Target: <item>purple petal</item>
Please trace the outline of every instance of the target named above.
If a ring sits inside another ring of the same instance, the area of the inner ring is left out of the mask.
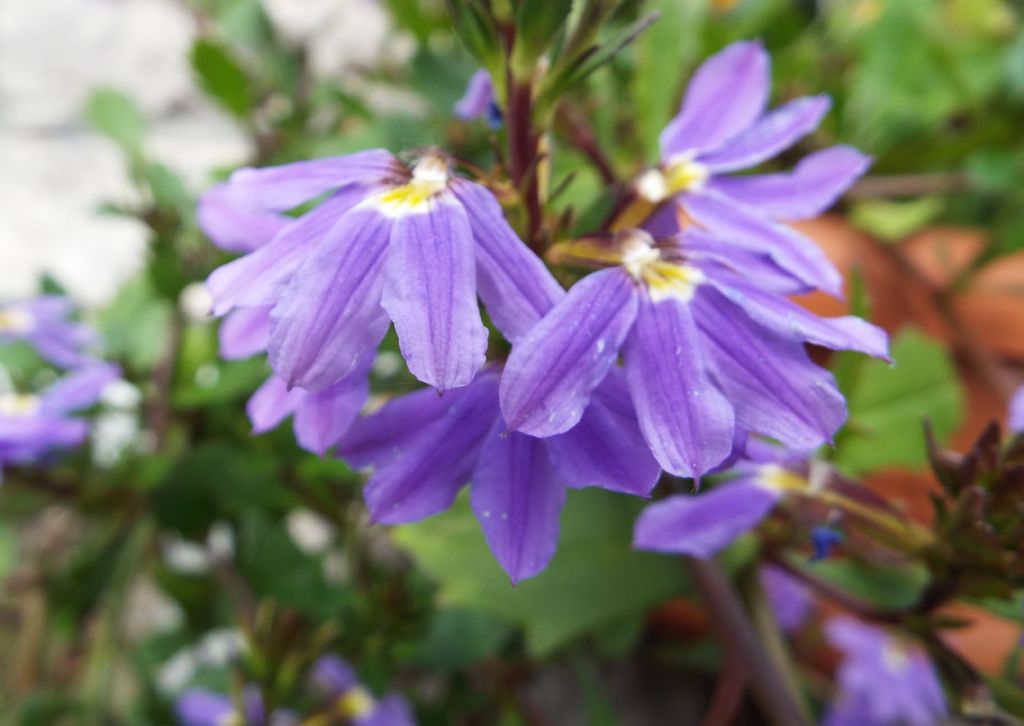
[[[353,720],[354,726],[416,726],[416,721],[412,710],[408,703],[400,695],[392,694],[386,696],[377,702],[372,712],[364,716],[357,717]]]
[[[802,137],[816,129],[832,103],[827,96],[815,96],[796,99],[766,114],[726,146],[699,159],[715,174],[748,168],[773,157],[791,146]]]
[[[274,305],[295,272],[334,232],[334,227],[351,209],[371,193],[363,186],[351,186],[340,190],[314,209],[285,226],[272,241],[249,254],[214,270],[207,280],[207,286],[214,302],[213,313],[220,316],[234,307],[249,307]]]
[[[104,388],[116,380],[120,378],[120,370],[116,365],[96,364],[73,372],[58,380],[42,393],[42,406],[47,412],[60,414],[88,407],[98,402]]]
[[[1016,433],[1024,433],[1024,387],[1020,387],[1011,400],[1009,410],[1009,426],[1010,430]]]
[[[86,439],[89,433],[88,424],[82,420],[42,414],[29,417],[8,417],[0,416],[0,462],[29,463],[43,456],[51,450],[76,447]]]
[[[309,390],[323,389],[351,373],[365,354],[377,347],[387,330],[388,320],[379,302],[383,285],[383,267],[392,220],[369,205],[357,207],[344,216],[292,277],[271,314],[271,334],[269,344],[269,360],[276,373],[290,385],[298,385]]]
[[[314,684],[325,696],[334,697],[340,696],[351,689],[359,685],[355,672],[351,666],[339,657],[334,655],[325,655],[317,659],[311,670],[310,677]]]
[[[481,320],[476,297],[476,279],[472,233],[466,216],[460,205],[446,200],[431,201],[426,212],[405,214],[394,219],[385,271],[385,278],[381,303],[393,321],[402,353],[412,375],[441,391],[467,385],[484,363],[488,334]]]
[[[734,435],[734,416],[729,402],[712,383],[705,372],[701,341],[688,304],[671,299],[656,303],[643,294],[635,324],[624,349],[624,363],[627,381],[645,439],[663,469],[681,476],[698,477],[725,459],[732,450]]]
[[[191,689],[182,694],[178,699],[175,705],[175,710],[179,723],[183,726],[222,726],[225,722],[235,711],[232,701],[226,696],[203,689]]]
[[[648,496],[657,482],[661,472],[641,433],[632,402],[620,371],[614,368],[595,390],[590,402],[579,423],[567,432],[545,440],[549,457],[563,480],[571,487],[594,486],[640,496]]]
[[[656,239],[671,237],[679,233],[681,228],[678,211],[678,205],[671,200],[660,204],[642,224],[642,228]]]
[[[776,566],[764,565],[759,569],[759,578],[767,600],[780,629],[788,634],[794,632],[806,623],[811,614],[813,606],[813,596],[808,587],[793,576]]]
[[[201,229],[214,245],[227,251],[250,252],[272,240],[280,230],[290,222],[291,218],[250,205],[244,199],[240,200],[235,189],[226,182],[211,187],[200,197],[197,209],[197,220]]]
[[[820,317],[780,295],[767,292],[730,273],[719,272],[714,275],[709,275],[709,279],[719,292],[747,314],[752,320],[783,338],[794,341],[806,342],[836,350],[853,350],[884,359],[888,359],[888,337],[884,330],[854,316],[827,318]]]
[[[828,441],[846,417],[845,402],[829,372],[813,364],[801,344],[780,337],[753,322],[710,286],[704,286],[695,300],[694,313],[703,336],[710,371],[735,408],[737,425],[756,433],[773,437],[789,448],[805,450],[815,448]]]
[[[222,321],[218,332],[220,357],[227,359],[238,359],[247,358],[265,351],[268,343],[270,328],[270,306],[249,308],[240,308],[233,311]]]
[[[477,119],[486,116],[494,99],[494,89],[488,72],[484,69],[479,69],[471,77],[467,85],[465,93],[456,103],[454,107],[455,115],[459,118],[465,120]]]
[[[375,472],[369,479],[364,495],[373,520],[385,524],[396,524],[419,520],[448,508],[463,485],[468,481],[479,456],[482,443],[498,416],[495,379],[487,374],[468,386],[448,391],[443,397],[446,407],[442,416],[418,431],[415,436],[402,437],[383,460],[374,462]],[[427,407],[427,419],[433,418],[433,407]],[[340,448],[343,454],[347,447],[344,440]],[[438,397],[433,391],[428,391],[429,395]]]
[[[785,271],[775,262],[766,250],[756,251],[736,247],[695,227],[691,227],[675,238],[675,243],[692,264],[696,264],[710,276],[723,266],[730,269],[740,271],[743,276],[756,280],[759,287],[775,293],[789,294],[800,294],[812,291],[814,287],[801,282]],[[705,260],[716,264],[709,270]]]
[[[788,228],[761,217],[756,210],[732,201],[708,188],[700,194],[680,194],[680,201],[689,215],[714,235],[735,246],[757,253],[767,253],[784,270],[802,282],[838,297],[842,294],[843,279],[833,265],[813,242]]]
[[[476,242],[475,253],[477,276],[477,291],[495,325],[512,343],[524,335],[552,308],[565,297],[565,292],[542,261],[518,237],[506,221],[499,203],[486,188],[468,181],[455,179],[451,183],[452,189],[465,209]]]
[[[798,163],[792,172],[738,177],[718,177],[709,182],[709,188],[773,218],[783,220],[798,220],[816,216],[831,206],[870,166],[871,159],[853,148],[846,146],[835,146],[811,154]]]
[[[262,384],[250,398],[246,405],[246,412],[252,425],[254,434],[260,434],[275,428],[286,418],[292,414],[300,403],[308,394],[304,389],[295,388],[289,391],[285,382],[279,377],[272,375]]]
[[[770,60],[760,43],[752,41],[735,42],[714,55],[702,64],[690,82],[679,113],[662,132],[660,139],[662,158],[666,160],[677,154],[698,150],[711,150],[719,147],[745,130],[763,113],[767,102],[770,82]]]
[[[545,568],[557,549],[560,513],[565,501],[565,490],[549,461],[543,440],[518,433],[502,434],[503,425],[499,418],[485,441],[478,464],[472,475],[471,503],[491,550],[514,584],[537,574]]]
[[[502,410],[510,430],[517,430],[537,436],[549,436],[567,431],[578,423],[593,391],[604,378],[617,359],[619,350],[636,316],[637,298],[635,284],[622,268],[610,268],[590,274],[574,285],[566,297],[514,346],[506,364],[501,382],[501,398]]]
[[[299,162],[264,168],[242,168],[233,173],[228,183],[233,198],[246,200],[251,207],[272,211],[287,211],[326,192],[353,184],[379,184],[403,173],[404,169],[391,153],[383,149],[372,149],[347,155]]]
[[[349,376],[321,391],[306,394],[295,408],[293,427],[297,441],[302,448],[322,456],[332,446],[336,444],[349,429],[357,417],[369,394],[368,370],[372,357],[368,356],[367,364],[359,367]]]
[[[723,485],[703,494],[674,496],[649,506],[640,515],[635,526],[633,546],[638,549],[694,556],[700,558],[710,557],[728,545],[745,532],[753,528],[768,515],[778,498],[776,493],[750,483],[737,482]]]

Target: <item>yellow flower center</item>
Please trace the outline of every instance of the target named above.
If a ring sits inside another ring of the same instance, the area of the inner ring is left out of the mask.
[[[11,417],[26,417],[30,416],[38,411],[40,407],[40,400],[38,396],[26,394],[8,393],[0,394],[0,415]]]
[[[758,484],[767,489],[778,492],[803,492],[809,489],[810,484],[806,478],[790,470],[775,464],[768,464],[761,467],[757,478]]]
[[[652,204],[658,204],[679,192],[701,189],[711,174],[706,166],[683,155],[672,158],[661,169],[649,169],[637,179],[636,188],[639,197]]]
[[[632,230],[620,234],[621,264],[635,280],[644,282],[647,286],[652,300],[658,302],[670,298],[674,298],[686,302],[692,299],[698,285],[704,281],[705,277],[702,271],[694,267],[665,260],[661,250],[655,246],[652,238],[645,232],[638,230]]]
[[[24,311],[13,308],[7,308],[5,309],[0,309],[0,333],[23,333],[29,331],[32,327],[32,317]]]
[[[371,713],[375,705],[374,699],[365,688],[357,686],[348,690],[337,700],[335,708],[337,715],[344,719],[351,720],[363,717]]]
[[[430,154],[421,159],[413,169],[411,180],[405,184],[391,188],[382,194],[378,200],[381,210],[386,214],[395,216],[422,211],[433,197],[442,192],[447,186],[449,175],[448,164],[444,158],[435,154]]]

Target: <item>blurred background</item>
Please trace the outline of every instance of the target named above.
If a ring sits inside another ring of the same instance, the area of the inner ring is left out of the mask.
[[[337,461],[299,452],[287,427],[253,439],[242,407],[267,372],[263,361],[220,361],[200,282],[225,256],[202,239],[193,214],[196,195],[240,165],[274,163],[382,146],[396,151],[436,143],[487,168],[494,162],[493,133],[485,123],[454,121],[451,110],[476,66],[453,33],[442,1],[395,0],[5,0],[0,12],[0,299],[63,290],[104,334],[108,357],[122,364],[133,391],[105,407],[122,416],[103,441],[36,478],[14,472],[0,491],[0,710],[11,723],[171,723],[174,700],[190,685],[228,691],[252,680],[287,701],[303,668],[319,653],[339,651],[377,692],[398,687],[414,700],[423,723],[648,724],[696,722],[722,660],[678,562],[628,551],[629,533],[637,508],[603,492],[576,492],[566,512],[560,553],[546,573],[512,591],[487,551],[463,499],[450,514],[392,530],[366,528],[358,475]],[[1004,420],[1007,395],[1024,375],[1024,1],[1007,0],[629,0],[616,16],[623,26],[654,8],[661,18],[572,98],[624,180],[655,160],[657,135],[676,109],[690,71],[706,56],[737,38],[761,37],[774,57],[774,101],[827,91],[835,102],[825,125],[792,156],[835,142],[854,144],[875,158],[875,167],[832,214],[800,224],[849,275],[849,302],[813,297],[806,304],[829,315],[854,309],[894,334],[897,368],[869,362],[840,364],[852,422],[839,439],[837,462],[925,524],[932,517],[920,417],[929,416],[940,440],[962,450],[991,419]],[[950,613],[970,623],[949,637],[969,661],[999,679],[1019,708],[1021,607],[978,601]],[[601,177],[568,142],[554,158],[558,210],[572,209],[582,229],[605,208]],[[837,564],[826,575],[881,600],[904,597],[905,571]],[[812,687],[835,662],[812,630],[796,643]],[[373,373],[379,395],[411,386],[398,361],[384,356]],[[735,569],[752,556],[741,544],[725,559]],[[8,356],[4,366],[36,375],[23,358]]]

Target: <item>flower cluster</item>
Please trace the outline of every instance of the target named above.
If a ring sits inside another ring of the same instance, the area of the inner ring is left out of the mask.
[[[0,375],[0,478],[4,466],[33,464],[44,460],[54,451],[73,448],[84,442],[89,433],[89,423],[73,414],[96,404],[105,389],[120,377],[119,368],[92,357],[91,352],[99,338],[94,331],[84,324],[69,319],[74,307],[67,299],[55,296],[44,296],[0,306],[0,343],[27,342],[42,358],[58,367],[68,369],[65,375],[41,390],[28,392],[15,390],[5,375]]]
[[[662,162],[633,181],[630,198],[605,228],[581,239],[560,241],[546,257],[563,271],[591,270],[567,291],[512,228],[491,186],[458,175],[458,162],[436,148],[402,159],[381,149],[263,169],[241,169],[205,195],[199,221],[216,245],[246,254],[214,271],[208,281],[215,315],[230,314],[221,328],[222,353],[232,358],[266,351],[274,374],[249,402],[249,416],[259,432],[292,415],[301,445],[320,454],[331,448],[353,466],[372,468],[365,498],[374,521],[408,523],[446,509],[467,482],[474,511],[497,558],[514,581],[541,572],[555,552],[566,488],[594,486],[647,497],[663,472],[696,479],[731,465],[752,437],[769,437],[795,450],[808,451],[828,442],[847,414],[844,401],[831,375],[810,359],[805,344],[887,357],[885,333],[856,317],[820,318],[786,298],[812,289],[841,294],[841,277],[815,246],[783,224],[824,210],[865,170],[868,160],[856,150],[839,146],[810,155],[791,173],[727,176],[772,158],[815,128],[829,106],[825,98],[800,99],[768,112],[769,60],[760,44],[742,41],[726,48],[697,70],[678,115],[662,133]],[[766,513],[781,491],[763,471],[701,499],[672,500],[649,509],[637,530],[639,547],[709,553]],[[392,324],[410,373],[430,388],[398,397],[361,419],[374,353]],[[478,73],[457,111],[464,118],[495,114],[495,88]],[[487,340],[496,330],[512,345],[507,357]],[[676,540],[688,530],[703,534],[684,548]]]

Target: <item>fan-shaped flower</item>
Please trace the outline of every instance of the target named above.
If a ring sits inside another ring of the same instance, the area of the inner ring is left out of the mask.
[[[582,263],[612,265],[582,278],[559,304],[513,346],[501,381],[501,406],[510,430],[545,437],[572,430],[586,410],[592,391],[615,367],[621,351],[625,378],[646,442],[663,469],[678,475],[698,477],[725,461],[738,431],[766,435],[795,450],[809,450],[827,442],[846,416],[845,403],[830,373],[813,364],[804,348],[805,341],[834,349],[850,349],[881,357],[888,355],[885,332],[855,317],[820,318],[778,294],[761,289],[759,277],[773,274],[771,260],[744,252],[694,230],[656,244],[646,232],[628,229],[603,246],[600,240],[587,240],[565,246],[563,252]]]
[[[24,339],[44,358],[55,365],[64,368],[73,368],[95,362],[86,352],[98,342],[98,336],[88,325],[69,319],[74,306],[66,297],[47,295],[26,300],[0,305],[0,344]]]
[[[827,208],[866,170],[871,160],[850,146],[836,146],[819,151],[803,159],[792,172],[737,176],[728,173],[752,167],[775,156],[815,129],[830,106],[827,96],[801,97],[766,113],[770,84],[770,59],[759,42],[743,41],[732,44],[707,60],[692,77],[679,113],[660,135],[661,164],[640,177],[635,187],[640,197],[654,205],[673,198],[689,217],[711,232],[754,251],[767,251],[780,266],[809,288],[818,288],[840,295],[842,279],[816,246],[791,229],[777,222],[813,217]],[[657,236],[670,234],[678,229],[674,205],[668,203],[647,226]]]
[[[315,661],[311,674],[312,683],[320,694],[331,701],[327,715],[356,726],[415,726],[415,720],[411,708],[402,696],[392,693],[378,700],[364,687],[360,684],[354,671],[346,662],[334,655],[326,655]]]
[[[202,688],[195,688],[185,691],[175,702],[175,711],[178,722],[183,726],[229,726],[233,724],[245,724],[249,726],[294,726],[299,720],[292,711],[278,710],[268,716],[261,696],[257,688],[249,686],[243,691],[241,709],[227,696]]]
[[[270,242],[213,272],[208,281],[217,315],[236,307],[272,306],[269,343],[270,364],[286,384],[319,391],[347,376],[377,346],[393,320],[403,355],[415,377],[441,390],[466,385],[483,364],[487,337],[476,300],[478,292],[495,323],[512,338],[526,331],[521,312],[505,293],[511,287],[541,288],[540,295],[549,299],[561,289],[508,225],[495,198],[483,186],[451,176],[447,160],[435,151],[424,154],[411,170],[385,150],[371,150],[349,155],[264,169],[241,169],[217,193],[251,222],[253,210],[280,213],[327,193],[320,205],[281,228]]]
[[[72,448],[82,443],[88,435],[89,430],[87,422],[70,414],[96,404],[104,388],[119,377],[120,371],[115,365],[95,364],[72,372],[37,394],[24,394],[12,392],[0,393],[0,474],[5,464],[26,464],[38,461],[54,450]]]
[[[946,700],[932,664],[921,651],[879,629],[846,617],[830,619],[825,628],[826,636],[831,644],[843,652],[845,657],[838,670],[837,679],[839,695],[822,721],[827,726],[925,726],[939,722],[947,711]]]

